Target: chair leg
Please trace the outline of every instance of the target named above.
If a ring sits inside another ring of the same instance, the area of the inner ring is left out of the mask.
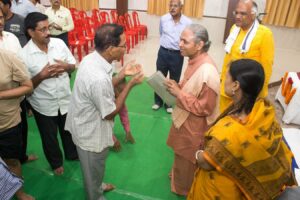
[[[82,60],[82,56],[81,45],[78,45],[77,47],[77,51],[79,62]]]

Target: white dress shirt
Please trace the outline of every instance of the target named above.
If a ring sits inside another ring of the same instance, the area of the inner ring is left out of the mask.
[[[95,152],[99,153],[100,152],[107,147],[113,145],[113,141],[112,137],[114,124],[113,120],[107,120],[104,118],[116,109],[115,102],[115,96],[112,83],[112,76],[113,70],[111,65],[98,53],[95,50],[94,52],[85,57],[81,63],[77,72],[74,86],[65,126],[65,129],[71,132],[74,143],[82,149],[86,151]]]
[[[18,0],[18,2],[17,2],[14,0],[12,0],[11,3],[12,3],[11,8],[10,8],[12,12],[20,15],[24,17],[24,18],[30,13],[34,12],[38,12],[37,8],[34,5],[31,1],[27,0]]]
[[[57,116],[59,110],[62,115],[67,113],[69,103],[71,94],[70,85],[70,80],[67,72],[64,72],[63,74],[57,77],[46,79],[41,82],[34,90],[32,94],[27,98],[30,103],[35,110],[44,115],[49,116]],[[60,60],[67,63],[72,64],[76,63],[75,59],[68,48],[62,40],[55,38],[51,38],[48,47],[48,54],[40,50],[35,43],[31,40],[26,44],[19,54],[22,59],[27,67],[30,74],[31,78],[37,75],[47,64],[47,63],[51,64],[55,63],[54,59]]]
[[[58,30],[54,28],[50,29],[51,36],[52,35],[60,35],[60,34],[68,32],[74,29],[74,25],[71,13],[68,9],[62,6],[59,6],[61,7],[57,10],[56,11],[52,9],[52,7],[47,8],[45,12],[46,15],[48,16],[49,24],[53,23],[53,22],[57,24],[62,27],[62,31]]]

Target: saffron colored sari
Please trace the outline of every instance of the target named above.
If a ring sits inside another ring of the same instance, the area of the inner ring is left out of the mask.
[[[292,173],[291,164],[293,155],[284,142],[282,138],[283,137],[282,130],[275,118],[275,110],[268,100],[264,99],[258,99],[255,104],[251,112],[245,121],[241,121],[229,115],[222,118],[213,126],[210,128],[206,134],[205,148],[203,154],[205,160],[215,167],[215,170],[207,171],[200,168],[196,171],[193,184],[188,196],[187,200],[204,200],[208,199],[219,200],[239,200],[243,199],[260,200],[268,200],[276,198],[284,188],[286,186],[295,185],[294,177]]]

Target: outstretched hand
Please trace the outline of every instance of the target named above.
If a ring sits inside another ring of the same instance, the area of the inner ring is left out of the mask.
[[[129,82],[133,85],[139,84],[143,82],[144,76],[143,72],[139,71],[141,72],[136,73],[131,79]]]
[[[140,64],[136,64],[135,61],[136,60],[133,60],[129,62],[129,64],[128,62],[124,68],[124,72],[125,76],[131,76],[136,74],[142,71],[142,66]]]

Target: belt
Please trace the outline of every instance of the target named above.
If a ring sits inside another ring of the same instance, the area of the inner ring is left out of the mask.
[[[160,46],[160,48],[166,51],[173,53],[180,53],[180,50],[178,50],[168,49],[162,46]]]

